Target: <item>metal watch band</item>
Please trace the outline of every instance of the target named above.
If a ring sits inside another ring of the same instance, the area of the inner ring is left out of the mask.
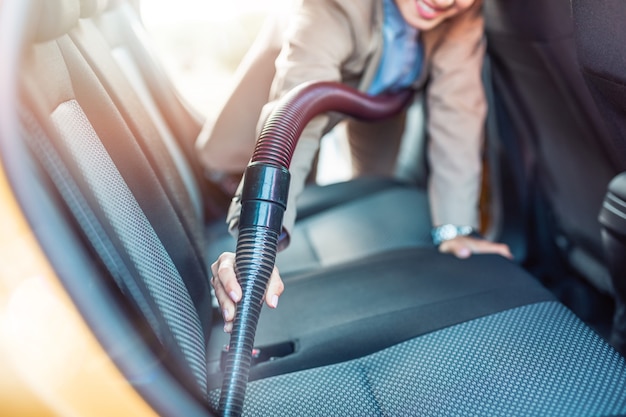
[[[474,231],[473,227],[469,226],[462,226],[451,224],[446,224],[434,227],[431,232],[432,241],[435,246],[439,246],[443,242],[454,238],[458,236],[467,236],[473,233]]]

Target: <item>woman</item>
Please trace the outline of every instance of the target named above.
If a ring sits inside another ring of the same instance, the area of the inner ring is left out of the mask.
[[[234,130],[227,135],[215,128],[199,140],[201,159],[209,170],[226,170],[235,166],[245,166],[254,146],[255,135],[249,133],[252,123],[259,129],[279,98],[301,83],[315,80],[340,82],[373,95],[408,87],[423,91],[426,97],[429,171],[428,189],[433,227],[433,240],[442,252],[449,252],[464,258],[474,253],[497,253],[511,258],[507,245],[486,241],[473,233],[479,225],[478,204],[482,171],[483,130],[486,106],[481,74],[484,53],[482,0],[301,0],[271,34],[264,41],[267,47],[258,47],[259,55],[275,56],[271,51],[276,51],[275,71],[259,71],[266,79],[272,74],[271,86],[252,82],[253,71],[247,71],[241,79],[256,87],[257,95],[250,89],[238,91],[249,102],[258,102],[260,97],[269,93],[269,100],[263,107],[256,123],[239,119],[228,124]],[[404,113],[391,119],[375,124],[346,119],[354,174],[392,174],[404,126]],[[339,121],[321,114],[312,120],[303,131],[291,162],[290,198],[283,222],[285,232],[281,247],[287,247],[296,216],[295,201],[303,189],[322,136]],[[226,252],[212,265],[213,283],[226,323],[225,330],[230,331],[234,317],[234,302],[238,302],[242,294],[234,274],[234,255]],[[284,286],[276,269],[266,292],[266,304],[275,308]],[[231,232],[236,232],[240,207],[235,198],[228,217]],[[236,109],[235,99],[224,108]],[[259,112],[242,116],[255,119]],[[248,158],[241,158],[243,148]]]

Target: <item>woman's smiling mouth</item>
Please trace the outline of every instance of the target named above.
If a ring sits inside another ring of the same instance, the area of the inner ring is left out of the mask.
[[[417,10],[420,17],[427,20],[431,20],[437,18],[441,14],[443,10],[437,9],[423,0],[416,0],[416,6]]]

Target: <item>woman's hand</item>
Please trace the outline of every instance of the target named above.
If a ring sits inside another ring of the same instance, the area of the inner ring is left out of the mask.
[[[458,236],[454,238],[443,242],[439,246],[439,251],[445,253],[451,253],[460,258],[467,258],[474,254],[486,254],[490,253],[494,254],[498,254],[509,259],[513,259],[513,257],[507,244],[492,242],[485,239],[469,236]]]
[[[241,300],[242,295],[242,291],[235,274],[235,254],[231,252],[223,252],[211,266],[211,271],[212,275],[211,282],[222,313],[225,324],[224,332],[231,333],[235,316],[235,304]],[[271,308],[276,308],[278,304],[278,299],[284,289],[284,285],[280,276],[278,269],[274,266],[265,295],[265,302]]]

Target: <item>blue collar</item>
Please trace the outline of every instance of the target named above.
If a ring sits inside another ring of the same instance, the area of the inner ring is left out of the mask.
[[[382,29],[383,47],[380,63],[375,76],[367,92],[372,95],[398,90],[411,85],[419,75],[422,65],[422,55],[421,46],[418,40],[418,30],[409,25],[402,16],[394,0],[383,0],[383,25]]]

